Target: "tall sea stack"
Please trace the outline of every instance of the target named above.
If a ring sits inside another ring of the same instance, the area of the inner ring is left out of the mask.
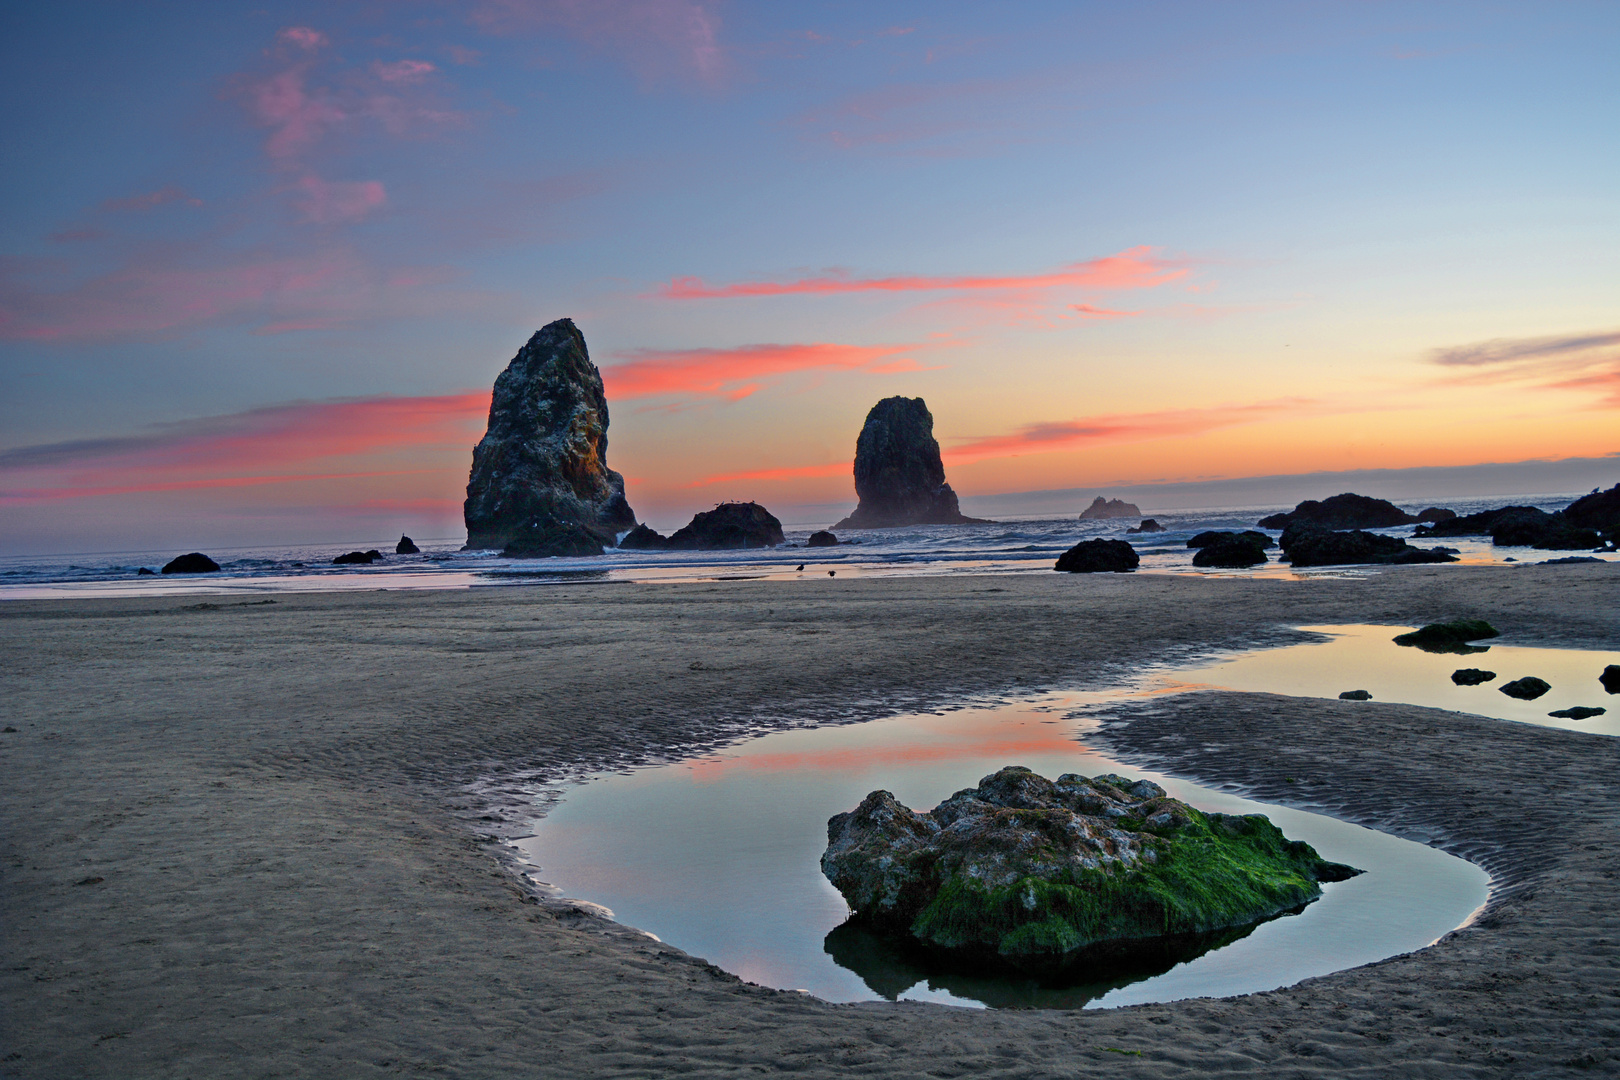
[[[463,516],[468,532],[467,549],[514,548],[514,554],[586,554],[592,540],[612,546],[615,530],[633,527],[636,518],[625,498],[623,477],[606,466],[609,416],[601,374],[589,357],[584,337],[569,318],[551,322],[532,336],[495,381],[487,432],[475,448]]]
[[[880,400],[869,412],[857,441],[854,465],[854,481],[859,503],[855,511],[833,528],[881,528],[922,524],[978,523],[983,521],[960,514],[957,496],[946,481],[939,446],[933,434],[933,419],[922,398],[895,397]]]

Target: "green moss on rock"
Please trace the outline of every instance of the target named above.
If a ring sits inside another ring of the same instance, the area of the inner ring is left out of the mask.
[[[832,818],[823,869],[856,912],[877,924],[938,949],[985,955],[1018,967],[1040,967],[1066,963],[1087,953],[1246,925],[1308,903],[1321,895],[1320,882],[1342,879],[1360,871],[1322,860],[1308,844],[1289,840],[1265,816],[1207,814],[1167,796],[1156,784],[1114,776],[1087,778],[1067,773],[1054,783],[1020,767],[1007,767],[922,815],[907,809],[886,792],[872,792],[854,812]]]

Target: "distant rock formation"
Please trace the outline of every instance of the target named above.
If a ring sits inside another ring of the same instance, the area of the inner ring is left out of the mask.
[[[1147,518],[1142,520],[1139,526],[1127,530],[1127,534],[1143,534],[1164,532],[1167,531],[1165,527],[1161,525],[1153,518]]]
[[[161,572],[165,574],[218,572],[221,568],[216,562],[204,554],[197,552],[192,552],[178,557],[163,566]]]
[[[1127,541],[1110,539],[1091,539],[1079,543],[1060,556],[1053,568],[1058,571],[1076,573],[1111,572],[1133,572],[1139,565],[1140,559],[1132,546]]]
[[[984,523],[961,514],[957,496],[946,481],[939,445],[933,434],[933,419],[923,399],[896,396],[881,400],[869,412],[857,441],[853,478],[859,502],[855,511],[832,528],[884,528],[924,524]]]
[[[421,551],[408,535],[403,535],[396,545],[395,554],[417,554]]]
[[[1262,528],[1285,529],[1291,524],[1311,524],[1325,530],[1349,530],[1386,528],[1415,523],[1418,519],[1385,500],[1349,493],[1344,493],[1321,501],[1307,500],[1298,504],[1292,512],[1274,514],[1256,523]]]
[[[1141,511],[1135,504],[1116,499],[1105,499],[1101,496],[1097,496],[1089,507],[1080,514],[1080,520],[1102,520],[1118,518],[1141,518]]]
[[[1420,523],[1432,524],[1454,519],[1458,516],[1456,512],[1447,508],[1429,507],[1419,512],[1416,516],[1416,521]]]
[[[668,539],[644,524],[638,524],[619,541],[618,547],[627,550],[665,550],[668,546]]]
[[[590,360],[583,335],[567,318],[552,322],[533,335],[495,381],[487,432],[475,448],[463,516],[468,530],[467,549],[518,547],[522,555],[585,554],[582,533],[595,539],[596,552],[613,545],[617,530],[635,525],[635,516],[625,498],[623,477],[606,466],[608,410],[600,372]]]
[[[826,547],[835,546],[839,543],[836,536],[833,532],[826,530],[820,530],[811,534],[806,542],[806,547]]]
[[[670,537],[666,545],[672,550],[709,550],[770,547],[785,542],[780,521],[765,508],[754,502],[721,504],[711,511],[696,514],[691,522]]]
[[[376,548],[365,551],[352,551],[338,556],[332,559],[332,563],[336,565],[368,565],[384,557]]]

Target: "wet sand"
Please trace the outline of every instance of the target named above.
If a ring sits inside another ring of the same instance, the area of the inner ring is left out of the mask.
[[[1476,923],[1424,951],[1270,993],[1082,1013],[982,1012],[916,1004],[837,1005],[746,984],[679,951],[571,905],[531,895],[503,865],[494,838],[522,828],[498,781],[524,771],[552,777],[666,755],[766,725],[858,720],[965,699],[1106,686],[1136,666],[1292,639],[1289,624],[1488,618],[1517,643],[1611,648],[1620,628],[1620,567],[1584,564],[1541,568],[1407,567],[1368,578],[1306,581],[1069,575],[548,587],[436,593],[310,594],[262,604],[215,598],[16,602],[0,606],[0,712],[16,732],[0,734],[0,1076],[645,1076],[649,1075],[964,1076],[1572,1076],[1620,1070],[1620,741],[1415,707],[1219,693],[1157,699],[1119,710],[1093,741],[1121,758],[1423,840],[1480,862],[1498,878],[1492,901]],[[497,780],[486,801],[467,798],[464,786],[481,775]]]

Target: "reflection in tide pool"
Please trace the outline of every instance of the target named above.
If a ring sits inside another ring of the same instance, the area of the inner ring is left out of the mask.
[[[598,778],[569,791],[518,845],[540,878],[565,894],[607,905],[619,919],[754,982],[840,1001],[905,998],[969,1005],[1107,1006],[1266,990],[1422,947],[1466,921],[1485,899],[1489,878],[1480,868],[1432,849],[1322,816],[1262,804],[1121,764],[1076,742],[1077,722],[1060,717],[1103,696],[1077,693],[1035,704],[970,709],[766,735],[699,759]],[[1116,773],[1153,779],[1172,795],[1209,812],[1265,813],[1290,837],[1310,842],[1324,858],[1366,869],[1361,877],[1324,886],[1323,899],[1166,971],[1100,972],[1088,986],[1040,986],[1028,980],[929,972],[846,929],[847,905],[819,870],[828,819],[881,786],[915,809],[926,809],[1008,763],[1023,765],[1052,779],[1063,772]]]
[[[1620,664],[1620,651],[1538,648],[1512,645],[1511,636],[1477,641],[1466,654],[1434,653],[1393,644],[1393,637],[1415,628],[1407,626],[1327,625],[1298,628],[1327,636],[1328,640],[1242,654],[1213,664],[1174,671],[1160,685],[1165,689],[1204,687],[1335,699],[1344,691],[1367,690],[1374,701],[1412,704],[1613,736],[1620,735],[1620,695],[1610,696],[1598,680],[1606,665]],[[1527,675],[1537,676],[1552,685],[1547,694],[1532,701],[1518,700],[1500,692],[1500,686]],[[1456,685],[1450,675],[1461,667],[1495,671],[1496,678],[1474,686]],[[1577,721],[1547,715],[1576,706],[1605,708],[1605,714]]]

